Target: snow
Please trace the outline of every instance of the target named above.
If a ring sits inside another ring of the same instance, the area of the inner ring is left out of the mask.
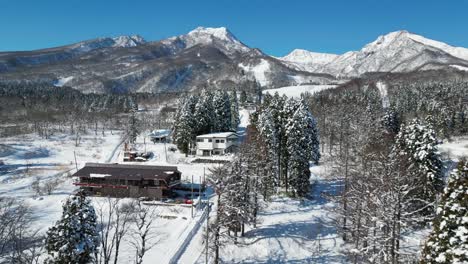
[[[292,52],[283,57],[276,58],[300,70],[308,71],[312,72],[322,65],[328,64],[338,57],[339,55],[334,54],[322,53],[313,52],[301,49],[294,49]]]
[[[450,65],[450,66],[459,70],[466,71],[468,71],[468,67],[457,65]]]
[[[430,46],[440,49],[446,52],[455,57],[460,58],[464,60],[468,60],[468,50],[467,48],[459,47],[454,47],[442,42],[437,41],[429,39],[426,38],[419,35],[408,33],[408,37],[416,41],[424,44]]]
[[[90,176],[92,178],[100,178],[109,177],[112,175],[108,174],[103,174],[91,173]]]
[[[215,133],[200,135],[197,136],[198,139],[198,137],[203,138],[223,138],[236,134],[233,132],[223,132],[219,133]]]
[[[315,93],[323,90],[330,89],[336,87],[336,85],[303,85],[299,86],[291,86],[283,87],[272,89],[268,89],[263,91],[264,94],[268,93],[272,95],[273,95],[277,92],[281,95],[285,95],[288,97],[296,98],[300,98],[301,94],[306,93],[314,94]]]
[[[223,27],[216,28],[206,27],[198,27],[187,34],[177,37],[185,42],[185,48],[189,48],[196,45],[201,44],[211,44],[215,41],[219,42],[228,53],[231,53],[236,51],[245,52],[249,51],[250,49],[236,38],[227,28]],[[170,43],[178,38],[172,38],[165,41],[165,43]]]
[[[75,78],[72,76],[68,76],[70,77],[62,77],[57,80],[54,84],[54,86],[58,87],[62,87],[63,86]]]
[[[245,238],[238,238],[238,245],[231,243],[222,249],[220,255],[224,263],[284,263],[288,262],[295,263],[346,263],[344,256],[340,251],[343,246],[343,242],[337,234],[333,223],[334,219],[330,211],[335,205],[323,197],[322,194],[334,194],[341,186],[340,182],[328,177],[327,165],[311,167],[313,185],[310,199],[300,200],[279,196],[274,197],[266,206],[259,215],[259,223],[256,229],[247,228]],[[181,259],[181,263],[205,263],[204,248],[204,239],[203,232],[198,232]]]
[[[340,55],[324,53],[318,53],[305,50],[301,49],[294,49],[292,52],[283,57],[279,57],[278,59],[290,62],[303,63],[309,63],[326,64],[330,62],[334,59]]]
[[[255,79],[259,82],[261,86],[265,86],[269,84],[269,81],[267,77],[267,74],[270,70],[270,65],[268,61],[264,59],[261,59],[259,64],[253,65],[245,65],[241,62],[238,66],[248,73],[252,73]]]
[[[450,159],[457,161],[461,158],[464,157],[468,157],[468,138],[467,136],[463,136],[461,137],[454,137],[450,140],[445,140],[442,144],[438,146],[439,150],[444,154]]]

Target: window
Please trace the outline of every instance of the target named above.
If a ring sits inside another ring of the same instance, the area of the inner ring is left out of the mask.
[[[205,140],[201,139],[197,139],[197,142],[203,142]]]
[[[212,139],[208,139],[208,142],[212,142]]]
[[[215,143],[220,143],[220,140],[218,139],[216,139]]]
[[[225,140],[221,140],[220,139],[221,143],[225,143]]]

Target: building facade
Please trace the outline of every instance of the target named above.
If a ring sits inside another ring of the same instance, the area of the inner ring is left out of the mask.
[[[200,135],[196,137],[196,154],[199,156],[203,156],[222,155],[230,153],[234,153],[238,151],[239,145],[239,138],[237,134],[233,132],[224,132],[220,133],[214,133],[210,134]]]
[[[76,172],[73,176],[78,180],[73,184],[78,186],[89,195],[117,197],[127,197],[136,198],[145,197],[153,199],[159,199],[174,196],[173,189],[180,185],[181,173],[175,166],[158,166],[136,165],[118,164],[96,163],[87,163],[84,167]]]

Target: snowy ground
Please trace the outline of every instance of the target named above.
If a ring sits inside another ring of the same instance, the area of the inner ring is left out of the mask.
[[[323,197],[327,194],[333,195],[340,189],[340,184],[336,180],[330,179],[324,165],[310,168],[313,174],[311,179],[313,183],[309,199],[299,200],[278,196],[273,198],[271,202],[265,204],[265,207],[259,216],[259,223],[256,229],[247,229],[244,239],[240,237],[237,245],[231,244],[221,250],[222,261],[226,263],[345,263],[344,256],[340,253],[343,243],[336,233],[330,211],[334,204]],[[196,235],[181,259],[181,263],[205,263],[203,229]]]
[[[465,137],[455,137],[450,140],[445,140],[439,147],[440,151],[449,159],[453,159],[453,160],[457,161],[461,158],[464,157],[468,158],[468,136],[463,136]]]
[[[264,90],[263,92],[264,94],[268,93],[272,95],[273,95],[277,92],[281,95],[285,95],[288,97],[299,98],[302,94],[307,92],[308,93],[312,94],[323,90],[333,88],[337,86],[335,85],[303,85],[299,86],[290,86],[272,89]]]

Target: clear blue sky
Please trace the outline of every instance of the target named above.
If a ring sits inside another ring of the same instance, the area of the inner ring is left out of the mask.
[[[342,53],[351,50],[357,50],[380,35],[396,30],[403,29],[454,45],[468,47],[468,1],[402,0],[326,0],[322,1],[268,0],[182,0],[146,1],[134,0],[130,1],[84,0],[0,0],[0,51],[27,50],[63,45],[97,37],[138,34],[149,40],[157,40],[176,35],[184,34],[198,26],[227,27],[241,40],[249,46],[260,48],[266,53],[278,56],[284,55],[296,47],[319,52]]]

